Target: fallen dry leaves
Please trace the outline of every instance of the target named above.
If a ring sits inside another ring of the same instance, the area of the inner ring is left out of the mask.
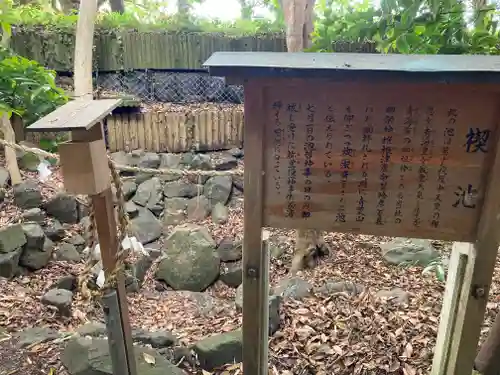
[[[409,375],[426,374],[430,369],[435,342],[444,285],[430,275],[422,276],[422,269],[387,266],[382,260],[377,246],[384,238],[349,234],[329,233],[326,238],[332,249],[332,254],[321,262],[316,268],[303,272],[301,276],[315,286],[321,285],[327,280],[352,281],[365,286],[365,292],[354,297],[341,293],[324,297],[314,295],[301,301],[289,300],[283,302],[281,310],[282,327],[270,340],[269,373],[274,375],[379,374],[400,374]],[[214,305],[207,311],[200,310],[199,302],[189,295],[168,290],[158,291],[151,271],[140,293],[128,296],[131,322],[134,327],[151,330],[170,329],[186,346],[212,333],[226,332],[241,326],[241,315],[234,307],[234,290],[218,282],[205,293],[206,303]],[[99,306],[77,296],[74,301],[72,318],[61,318],[53,311],[40,303],[41,296],[63,275],[79,275],[84,265],[53,261],[47,268],[10,280],[0,280],[0,327],[11,333],[34,326],[48,326],[68,333],[87,321],[102,320],[102,312]],[[59,360],[60,351],[65,341],[44,343],[20,351],[14,348],[11,340],[0,341],[0,358],[10,358],[14,368],[23,369],[20,373],[47,374],[50,368],[55,368],[58,375],[65,374]],[[283,249],[284,255],[278,259],[272,259],[270,279],[273,285],[285,276],[291,258],[294,239],[289,231],[268,229],[269,241]],[[227,236],[241,238],[243,218],[241,202],[235,202],[230,212],[228,224],[218,226],[209,219],[199,223],[207,226],[217,241]],[[500,294],[500,262],[497,263],[482,335],[483,340],[498,311],[498,298]],[[375,291],[399,287],[411,294],[408,306],[398,306],[390,301],[374,299]],[[0,226],[19,221],[21,212],[9,203],[2,203],[0,207]],[[61,185],[59,172],[54,168],[54,176],[42,188],[45,198],[55,194]],[[238,363],[225,366],[214,373],[228,375],[242,374],[242,366]],[[186,373],[208,374],[200,369],[193,369]],[[7,202],[11,199],[11,192],[7,192]],[[445,253],[450,250],[445,247],[441,252]]]

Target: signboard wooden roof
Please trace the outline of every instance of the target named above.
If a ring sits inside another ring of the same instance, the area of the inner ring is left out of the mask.
[[[116,108],[120,105],[123,99],[110,99],[94,100],[78,99],[73,100],[58,108],[44,117],[38,120],[27,128],[29,131],[40,132],[84,130],[88,130],[102,120]]]
[[[211,75],[231,77],[290,77],[352,79],[352,78],[374,80],[382,79],[401,80],[415,80],[466,82],[500,82],[500,59],[496,56],[464,55],[410,55],[388,54],[342,53],[301,53],[273,52],[216,52],[203,64],[208,68]]]

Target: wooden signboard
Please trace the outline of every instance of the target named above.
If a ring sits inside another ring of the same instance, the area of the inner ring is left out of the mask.
[[[393,236],[417,237],[477,243],[470,257],[471,278],[454,298],[463,300],[466,325],[453,319],[461,336],[453,338],[454,350],[450,339],[443,355],[447,373],[458,374],[471,369],[486,299],[484,295],[471,301],[472,289],[481,286],[486,294],[490,284],[499,236],[494,228],[498,223],[499,203],[495,188],[500,182],[500,165],[496,159],[500,97],[500,64],[496,57],[474,56],[421,56],[353,54],[270,53],[238,53],[222,52],[214,54],[205,64],[212,75],[225,76],[231,82],[245,84],[245,167],[244,309],[244,374],[267,374],[267,255],[261,249],[261,228],[265,226],[280,228],[299,228]],[[469,348],[460,338],[468,334]]]

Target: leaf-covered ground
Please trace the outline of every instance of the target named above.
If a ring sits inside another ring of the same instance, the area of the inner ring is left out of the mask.
[[[296,375],[331,374],[427,374],[431,365],[444,286],[434,275],[422,275],[422,268],[389,266],[383,262],[377,244],[388,239],[347,234],[329,233],[326,239],[334,251],[315,268],[299,275],[318,287],[326,280],[351,281],[365,286],[365,292],[353,297],[343,293],[311,297],[299,301],[289,300],[283,302],[281,310],[282,328],[270,338],[270,374]],[[11,280],[0,279],[0,351],[0,375],[29,374],[48,374],[51,368],[56,368],[56,374],[66,374],[59,361],[59,353],[64,344],[64,339],[36,345],[19,350],[15,342],[15,332],[35,326],[47,326],[69,333],[86,322],[102,319],[102,312],[98,306],[77,296],[74,301],[72,317],[63,319],[52,310],[41,304],[40,298],[59,277],[70,274],[78,275],[84,265],[53,261],[45,269]],[[207,335],[231,330],[241,325],[241,315],[234,307],[234,290],[218,282],[206,292],[220,300],[212,316],[202,315],[190,300],[180,294],[157,290],[155,281],[150,275],[140,293],[128,297],[132,325],[150,330],[167,329],[173,331],[186,346]],[[295,240],[289,231],[268,229],[271,242],[283,248],[284,253],[279,259],[272,259],[270,280],[273,285],[286,276]],[[228,224],[219,227],[209,221],[202,223],[208,225],[214,237],[220,239],[228,234],[241,235],[243,220],[241,207],[233,207]],[[500,277],[498,261],[482,334],[483,340],[498,311]],[[409,305],[400,306],[386,300],[374,299],[374,293],[382,289],[392,289],[397,287],[410,293]],[[0,204],[0,225],[18,221],[20,211],[9,204],[9,191],[5,203]],[[49,195],[62,186],[56,170],[53,179],[44,186],[44,194]],[[241,364],[231,364],[217,372],[225,375],[242,373]],[[202,373],[199,369],[181,363],[187,374]],[[443,256],[447,256],[450,247],[446,244],[442,249]]]

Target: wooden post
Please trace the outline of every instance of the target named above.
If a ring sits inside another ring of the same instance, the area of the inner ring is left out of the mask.
[[[452,247],[452,251],[447,275],[446,286],[440,318],[440,322],[434,355],[431,375],[443,375],[448,373],[447,368],[449,364],[453,335],[456,329],[456,319],[459,307],[467,297],[467,294],[470,288],[470,283],[475,257],[475,249],[471,243],[455,242]]]
[[[482,207],[477,236],[477,240],[474,247],[475,257],[469,279],[464,282],[461,300],[457,314],[448,366],[446,375],[469,375],[473,367],[485,311],[493,275],[500,239],[499,226],[500,228],[500,196],[497,191],[500,184],[500,150],[498,142],[500,135],[497,130],[495,137],[496,143],[491,143],[497,147],[492,147],[489,162],[489,168],[486,168],[486,192]]]
[[[108,317],[108,331],[110,351],[114,375],[137,375],[127,303],[123,272],[116,269],[116,257],[120,246],[117,234],[117,226],[114,210],[109,166],[101,120],[120,104],[121,100],[91,100],[79,99],[68,103],[28,127],[31,131],[54,132],[70,131],[72,141],[59,144],[59,153],[65,188],[68,193],[79,195],[89,195],[92,199],[103,267],[106,279],[113,275],[116,279],[116,290],[103,290],[106,296],[104,310]]]
[[[269,314],[268,291],[269,255],[262,245],[263,209],[263,160],[264,120],[262,116],[263,106],[260,86],[254,83],[246,83],[245,88],[245,99],[244,103],[245,117],[244,137],[245,142],[244,201],[243,286],[243,368],[244,374],[261,375],[268,375],[268,334]]]
[[[131,330],[123,271],[121,270],[115,275],[116,279],[116,289],[102,291],[108,295],[104,309],[105,315],[108,308],[108,328],[113,328],[112,330],[108,329],[108,333],[110,353],[113,360],[113,373],[117,375],[121,374],[132,375],[136,375],[137,373]],[[116,256],[119,246],[117,234],[117,225],[114,213],[113,198],[111,186],[99,194],[91,196],[95,212],[96,226],[101,253],[102,262],[106,278],[115,270],[116,264]],[[107,164],[107,160],[102,160],[102,162]],[[116,331],[121,327],[121,332]],[[110,297],[117,297],[114,300]],[[109,178],[109,174],[105,177]],[[109,314],[113,315],[111,318]]]

